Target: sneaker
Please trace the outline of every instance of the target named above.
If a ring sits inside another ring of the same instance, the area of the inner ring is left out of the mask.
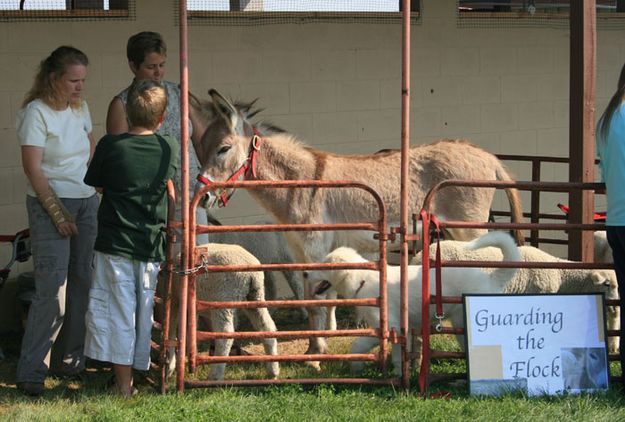
[[[44,393],[45,389],[43,382],[16,382],[17,389],[30,396],[36,397],[40,396]]]

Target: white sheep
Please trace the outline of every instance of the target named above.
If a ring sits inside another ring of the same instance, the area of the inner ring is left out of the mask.
[[[196,295],[198,300],[211,301],[265,301],[263,271],[255,272],[222,272],[204,273],[198,276],[196,284]],[[197,247],[208,251],[204,254],[207,264],[223,266],[228,265],[260,265],[260,261],[239,245],[208,243]],[[209,316],[211,328],[214,332],[235,332],[235,309],[215,309],[204,312]],[[256,331],[277,331],[275,324],[266,308],[244,308],[243,311],[247,316]],[[233,343],[233,339],[215,339],[215,356],[228,356]],[[214,380],[224,379],[225,363],[211,364],[209,379]],[[263,339],[265,353],[269,355],[277,355],[277,340],[273,338]],[[269,378],[276,379],[279,375],[279,362],[267,362],[267,370]],[[172,375],[175,370],[176,361],[173,349],[169,349],[168,374]],[[170,327],[177,327],[178,309],[174,299],[171,313],[172,317]]]
[[[253,255],[263,264],[290,264],[295,262],[287,243],[285,236],[279,232],[225,232],[221,233],[211,233],[209,236],[211,242],[223,244],[235,244],[241,246]],[[301,271],[290,271],[286,270],[282,272],[296,299],[300,300],[304,300],[304,283]],[[268,300],[278,299],[278,280],[274,271],[264,271],[266,296]],[[213,225],[221,225],[220,221],[209,215],[209,222]],[[300,308],[303,317],[307,318],[308,314],[305,308]],[[259,221],[253,224],[273,224],[268,221]]]
[[[594,262],[601,263],[613,263],[613,257],[611,248],[607,240],[607,236],[606,231],[597,231],[593,233],[594,247]]]
[[[598,292],[603,293],[606,299],[618,299],[618,285],[615,272],[611,270],[587,269],[555,269],[533,268],[520,268],[513,280],[504,288],[504,293],[591,293]],[[485,248],[473,251],[469,251],[465,249],[466,241],[440,241],[441,249],[441,260],[469,260],[502,261],[502,253],[496,248]],[[555,257],[537,248],[529,246],[520,246],[519,250],[525,262],[573,262]],[[609,329],[616,329],[619,325],[619,307],[607,306],[607,324]],[[608,342],[610,353],[618,351],[618,338],[610,337]],[[412,263],[421,263],[423,254],[420,252],[413,258]],[[430,255],[433,260],[436,255],[436,242],[430,247]],[[485,271],[492,271],[493,267]]]
[[[309,280],[322,280],[317,282],[313,293],[320,295],[332,290],[345,298],[362,298],[379,297],[379,272],[368,270],[309,271]],[[475,268],[444,268],[442,275],[443,281],[443,294],[447,296],[459,296],[465,293],[500,293],[517,271],[517,269],[501,268],[489,273]],[[421,329],[421,299],[422,265],[410,265],[408,269],[409,297],[409,323],[411,328]],[[490,232],[471,242],[462,242],[469,248],[481,248],[487,246],[499,247],[508,261],[521,260],[513,237],[503,232]],[[388,327],[400,328],[400,268],[396,266],[387,266],[388,306]],[[356,262],[369,262],[352,248],[340,247],[327,255],[324,261],[333,263]],[[380,317],[378,307],[357,307],[357,315],[370,327],[379,327]],[[360,337],[352,343],[351,354],[365,354],[379,343],[379,339],[371,337]],[[462,305],[449,305],[445,309],[455,327],[463,326]],[[392,358],[395,372],[398,376],[401,372],[401,356],[399,347],[392,347]],[[353,372],[360,372],[363,367],[363,362],[351,362]],[[434,272],[430,270],[430,283],[434,289]]]

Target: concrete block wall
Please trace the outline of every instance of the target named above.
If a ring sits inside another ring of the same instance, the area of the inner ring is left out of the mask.
[[[399,24],[346,24],[326,23],[228,27],[194,23],[189,26],[189,70],[191,91],[203,97],[210,87],[236,99],[250,100],[258,97],[263,117],[292,132],[312,146],[339,153],[366,153],[400,146],[401,28]],[[466,138],[494,153],[568,156],[569,34],[567,29],[539,28],[458,28],[454,0],[423,0],[421,23],[412,26],[412,90],[411,143],[424,143],[443,137]],[[124,21],[76,22],[13,22],[0,24],[0,143],[0,233],[10,234],[27,226],[24,204],[25,184],[15,132],[15,114],[31,82],[38,62],[57,46],[68,43],[84,50],[91,59],[87,91],[96,137],[103,136],[107,102],[132,79],[124,57],[127,37],[141,30],[161,31],[169,45],[168,80],[178,80],[178,28],[173,4],[165,0],[136,0],[136,20]],[[624,30],[598,31],[597,110],[602,111],[613,90],[625,55]],[[236,193],[229,207],[214,212],[227,223],[241,223],[266,218],[262,210],[243,192]],[[566,180],[566,166],[547,166],[544,170],[545,180]],[[530,178],[529,167],[513,162],[510,166],[520,179]],[[556,200],[544,202],[545,209],[553,212]],[[0,245],[0,260],[7,256],[4,245]],[[504,201],[498,196],[497,208],[505,208]]]

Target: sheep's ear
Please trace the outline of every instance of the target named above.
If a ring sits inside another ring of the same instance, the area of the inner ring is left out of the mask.
[[[332,287],[331,283],[327,280],[321,280],[323,281],[319,282],[315,288],[314,293],[316,295],[320,295],[324,293],[330,288]]]

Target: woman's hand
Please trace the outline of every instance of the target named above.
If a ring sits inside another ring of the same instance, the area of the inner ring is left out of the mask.
[[[57,225],[57,230],[61,236],[66,237],[70,237],[79,234],[76,224],[72,222],[65,222]]]

